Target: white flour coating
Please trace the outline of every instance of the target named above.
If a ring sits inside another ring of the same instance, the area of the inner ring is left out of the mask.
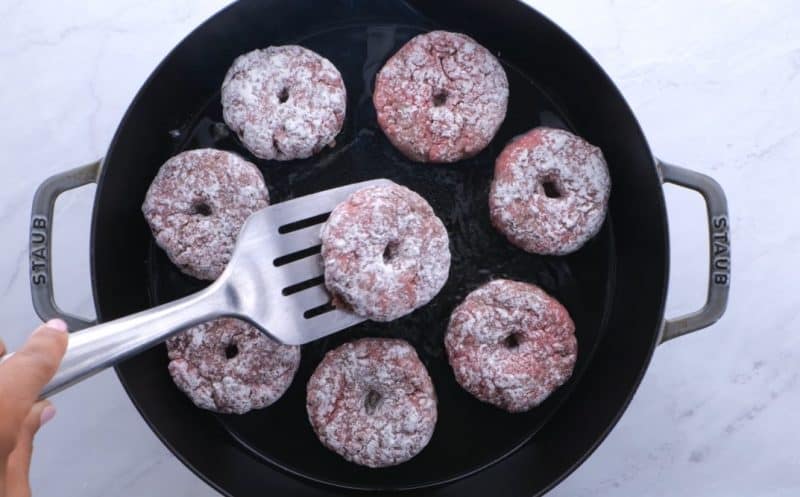
[[[432,436],[437,418],[437,402],[431,379],[412,346],[403,340],[374,338],[367,338],[346,344],[328,352],[309,380],[307,395],[307,409],[310,422],[321,442],[327,447],[353,463],[375,468],[399,464],[412,458],[426,446]]]
[[[542,127],[536,128],[511,142],[496,160],[495,173],[491,188],[489,204],[493,223],[512,243],[529,252],[544,254],[562,255],[576,251],[599,232],[605,218],[611,185],[608,169],[601,150],[567,131]],[[549,182],[557,191],[558,198],[547,197],[544,185]]]
[[[224,80],[221,91],[224,121],[238,136],[247,149],[260,158],[267,159],[286,160],[310,157],[328,145],[332,145],[344,122],[346,106],[346,91],[340,73],[332,63],[314,52],[299,46],[287,45],[251,51],[235,59]]]
[[[541,403],[557,388],[570,378],[577,358],[577,341],[574,334],[574,325],[566,309],[556,300],[534,285],[507,280],[495,280],[472,292],[452,313],[445,340],[446,351],[457,380],[463,388],[479,399],[512,412],[524,412]]]
[[[334,209],[321,231],[325,283],[340,305],[351,308],[355,313],[376,321],[389,321],[400,317],[429,302],[441,289],[447,280],[450,264],[449,240],[445,227],[427,202],[420,196],[407,188],[394,185],[370,187],[354,193]]]
[[[185,273],[202,280],[214,280],[221,274],[230,259],[239,232],[246,219],[253,213],[269,205],[269,195],[262,176],[257,167],[232,153],[211,149],[199,149],[184,152],[172,157],[161,167],[147,193],[142,209],[157,243],[167,254],[173,263]]]
[[[410,159],[425,162],[453,162],[476,154],[488,145],[505,118],[509,90],[506,74],[499,62],[490,52],[466,35],[441,31],[435,31],[414,37],[388,60],[377,76],[373,99],[380,125],[391,142]]]
[[[217,412],[241,414],[270,405],[283,395],[290,385],[300,363],[300,347],[280,344],[269,338],[249,323],[230,318],[223,318],[201,324],[169,339],[166,343],[170,360],[169,371],[178,387],[199,407]]]

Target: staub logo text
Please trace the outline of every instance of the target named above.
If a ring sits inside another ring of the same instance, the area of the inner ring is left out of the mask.
[[[43,216],[33,216],[31,224],[30,249],[31,275],[31,281],[33,285],[42,285],[47,283],[47,267],[48,263],[47,244],[47,233],[48,219]]]
[[[731,269],[730,260],[730,252],[729,225],[727,216],[716,216],[712,218],[711,262],[712,264],[712,275],[714,284],[722,286],[728,286],[730,281],[730,273]]]

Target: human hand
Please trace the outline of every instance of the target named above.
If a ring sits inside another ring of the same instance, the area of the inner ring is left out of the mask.
[[[47,400],[38,401],[41,390],[54,375],[65,353],[68,339],[67,326],[62,320],[52,320],[35,330],[23,347],[6,360],[0,363],[0,497],[29,497],[31,493],[29,483],[29,472],[34,436],[40,427],[54,417],[55,409]],[[0,357],[6,353],[4,344],[0,340]]]

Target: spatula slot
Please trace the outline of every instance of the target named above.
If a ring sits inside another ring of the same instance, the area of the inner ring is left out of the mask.
[[[295,284],[291,285],[283,289],[282,293],[285,297],[299,292],[311,287],[322,284],[324,281],[324,276],[320,276]]]
[[[286,224],[279,227],[278,232],[282,234],[288,233],[299,230],[303,228],[317,224],[320,224],[326,221],[330,214],[330,212],[325,212],[327,213],[317,215],[304,219]]]

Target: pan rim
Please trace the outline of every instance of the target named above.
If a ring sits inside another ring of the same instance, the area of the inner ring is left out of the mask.
[[[616,412],[611,421],[591,445],[589,449],[565,471],[548,485],[544,491],[548,491],[558,484],[587,459],[614,428],[634,396],[652,358],[653,353],[658,342],[663,321],[669,271],[669,252],[667,249],[663,260],[664,276],[661,286],[662,299],[659,305],[658,319],[661,324],[654,334],[651,344],[633,383],[633,387],[627,394],[624,402],[615,408]],[[216,490],[225,495],[231,495],[197,467],[174,446],[172,442],[159,430],[154,421],[146,413],[139,401],[133,393],[128,382],[120,368],[115,368],[116,373],[132,402],[150,428],[167,448],[188,468]],[[237,2],[221,9],[182,39],[164,58],[145,81],[118,125],[117,130],[109,146],[109,153],[115,148],[120,131],[128,120],[130,111],[139,104],[143,96],[144,91],[160,73],[162,68],[170,59],[176,50],[199,30],[211,23],[219,16],[237,7]],[[105,320],[99,304],[100,300],[95,252],[97,245],[100,195],[96,193],[92,213],[92,225],[90,241],[91,273],[93,292],[93,298],[99,322]],[[488,467],[501,462],[512,456],[522,446],[530,442],[530,438],[504,456],[477,470],[454,479],[435,484],[408,488],[412,492],[417,489],[444,486],[459,480],[469,479]],[[558,28],[583,54],[610,83],[616,89],[608,76],[599,64],[569,34]],[[669,244],[668,222],[664,197],[662,188],[658,200],[660,213],[663,217],[664,238],[668,250]],[[635,124],[643,145],[650,151],[648,144],[634,115],[620,93],[619,98],[626,107]],[[98,181],[98,191],[102,184],[108,169],[102,166]],[[555,26],[558,26],[531,7],[526,5],[533,12],[542,17]],[[279,465],[270,463],[274,469],[286,473],[286,469]],[[298,474],[305,480],[316,481],[303,474]],[[554,413],[563,408],[563,403],[570,401],[567,396],[562,404]],[[655,174],[655,159],[652,159],[652,165]],[[360,487],[353,490],[366,490]],[[332,488],[348,488],[337,486]]]

